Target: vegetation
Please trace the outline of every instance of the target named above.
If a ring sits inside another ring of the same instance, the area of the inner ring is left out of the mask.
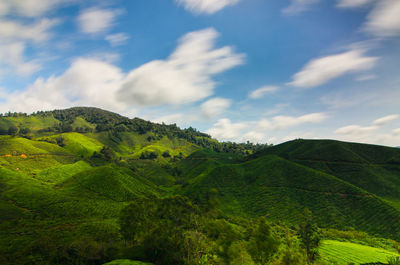
[[[248,264],[353,264],[373,263],[396,264],[400,247],[400,194],[400,149],[326,140],[297,140],[274,146],[245,143],[221,143],[192,128],[182,130],[175,125],[156,124],[136,118],[132,120],[117,114],[94,108],[74,108],[32,114],[6,113],[0,117],[0,264]]]

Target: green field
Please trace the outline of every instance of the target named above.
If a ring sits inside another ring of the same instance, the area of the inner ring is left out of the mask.
[[[378,262],[385,263],[387,262],[389,257],[394,257],[400,256],[399,254],[394,252],[383,249],[347,242],[343,242],[332,240],[324,240],[321,245],[320,250],[321,257],[323,261],[335,264],[347,264],[352,263],[357,264]]]

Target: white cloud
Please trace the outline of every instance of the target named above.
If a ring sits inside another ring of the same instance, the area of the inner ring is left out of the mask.
[[[215,138],[220,140],[227,141],[233,141],[238,139],[242,135],[242,131],[247,127],[248,127],[247,123],[244,122],[232,123],[230,119],[225,118],[218,120],[218,121],[213,127],[206,131],[207,134],[209,134]]]
[[[232,102],[230,99],[220,98],[214,98],[204,102],[201,106],[201,111],[203,115],[207,118],[214,118],[222,114],[223,113],[231,106]]]
[[[187,10],[192,12],[196,14],[213,14],[219,11],[228,6],[234,5],[240,1],[238,0],[175,0],[178,4],[183,5]]]
[[[388,124],[399,118],[399,115],[393,114],[394,115],[389,115],[378,119],[374,121],[373,120],[373,125],[379,126],[383,126]]]
[[[0,44],[0,68],[5,75],[9,70],[10,67],[16,71],[18,75],[23,76],[27,76],[39,70],[41,67],[39,64],[33,61],[27,63],[24,58],[25,44],[22,42],[12,42],[14,43]]]
[[[42,19],[32,24],[26,25],[27,24],[22,24],[18,22],[7,20],[0,20],[0,36],[1,40],[20,40],[37,42],[41,42],[46,40],[52,37],[48,31],[59,22],[57,19]]]
[[[94,34],[106,31],[113,26],[115,22],[115,18],[120,12],[119,10],[103,9],[96,8],[92,8],[83,11],[79,14],[78,18],[79,27],[82,32],[90,34]]]
[[[315,4],[319,2],[319,0],[292,0],[291,4],[287,7],[282,10],[283,13],[288,15],[292,15],[300,13],[309,9],[311,5]]]
[[[124,76],[120,69],[107,63],[91,59],[85,59],[81,58],[72,63],[71,67],[59,77],[53,76],[47,79],[38,79],[24,91],[16,91],[11,93],[6,96],[6,102],[1,105],[0,110],[4,112],[9,110],[14,111],[30,112],[38,110],[50,110],[58,108],[64,108],[79,105],[94,106],[108,109],[116,111],[124,110],[125,106],[116,99],[115,95],[117,90],[121,85]]]
[[[276,116],[271,119],[262,119],[257,121],[233,122],[229,119],[226,118],[218,120],[218,122],[213,125],[213,127],[206,131],[209,134],[218,140],[244,142],[249,141],[261,143],[270,142],[276,142],[278,138],[271,136],[272,133],[292,127],[299,126],[303,124],[320,123],[326,120],[328,116],[323,113],[312,113],[296,117],[286,116]]]
[[[161,105],[166,104],[179,105],[194,102],[206,98],[212,94],[216,84],[212,79],[213,76],[243,63],[244,61],[244,54],[235,54],[232,47],[227,46],[220,48],[215,48],[215,42],[218,34],[213,28],[192,32],[187,34],[180,39],[179,44],[175,51],[165,60],[157,60],[149,62],[130,72],[123,86],[119,92],[119,99],[129,104],[144,105]]]
[[[375,64],[378,58],[376,57],[369,57],[364,55],[362,50],[352,50],[347,52],[314,59],[305,65],[302,70],[293,76],[293,80],[290,84],[297,87],[308,88],[318,86],[348,73],[361,71],[371,69]]]
[[[337,6],[341,8],[354,8],[363,7],[372,2],[372,0],[338,0],[338,2]]]
[[[110,42],[111,46],[119,46],[125,44],[129,37],[126,33],[117,33],[115,34],[111,34],[106,36],[105,39],[106,40]]]
[[[379,0],[376,5],[372,11],[368,16],[368,19],[365,25],[365,30],[370,33],[376,36],[381,37],[385,37],[396,36],[400,34],[400,0]]]
[[[371,132],[375,131],[380,127],[376,126],[364,126],[354,125],[350,125],[348,126],[342,127],[334,131],[335,134],[348,135],[352,135],[354,136],[367,134]]]
[[[339,136],[338,140],[343,140],[348,141],[369,143],[385,145],[398,146],[400,142],[400,130],[395,128],[392,132],[386,133],[382,132],[383,127],[391,123],[400,117],[400,115],[389,115],[373,121],[371,125],[367,126],[353,125],[349,125],[338,129],[333,132]]]
[[[365,81],[372,80],[377,78],[377,76],[373,74],[368,74],[366,75],[362,75],[356,78],[356,81],[361,81],[359,82]]]
[[[4,15],[10,13],[15,14],[20,16],[31,17],[36,17],[41,16],[53,9],[62,3],[70,2],[72,0],[4,0],[0,2],[0,15]]]
[[[249,94],[249,98],[254,99],[258,99],[264,97],[266,94],[274,92],[279,89],[278,88],[277,86],[264,86],[260,88],[253,91]]]
[[[310,124],[315,123],[319,123],[327,119],[328,115],[324,113],[310,113],[312,114],[308,114],[296,117],[290,116],[276,116],[268,120],[269,119],[262,119],[258,124],[259,127],[265,130],[282,130],[291,127],[309,123]]]
[[[103,54],[100,61],[99,56],[88,58],[79,58],[60,76],[53,76],[47,79],[40,78],[25,90],[12,93],[7,96],[6,101],[0,105],[3,111],[18,111],[29,112],[33,110],[61,108],[77,105],[85,105],[101,107],[117,111],[129,111],[133,105],[146,106],[168,104],[177,105],[200,100],[211,95],[216,84],[211,79],[213,75],[220,73],[243,62],[243,55],[234,53],[231,47],[214,48],[215,39],[218,35],[213,28],[201,31],[189,33],[182,38],[178,47],[167,60],[150,62],[126,74],[119,68],[106,61],[108,57],[114,60],[114,54]],[[17,55],[10,58],[3,54],[0,59],[12,62],[22,62]],[[220,100],[220,105],[215,107],[213,111],[220,111],[224,108]]]

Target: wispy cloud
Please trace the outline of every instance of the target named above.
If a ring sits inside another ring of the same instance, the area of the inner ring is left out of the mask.
[[[364,126],[357,125],[355,124],[342,127],[334,131],[334,134],[338,135],[340,140],[345,140],[350,141],[372,143],[378,144],[395,145],[399,145],[400,141],[400,134],[397,133],[396,129],[389,133],[382,133],[381,130],[383,127],[393,123],[394,121],[400,117],[400,115],[393,114],[374,120],[370,125]]]
[[[96,106],[117,111],[121,111],[126,107],[117,100],[115,95],[120,86],[124,76],[120,69],[110,64],[96,60],[80,58],[73,62],[69,69],[61,75],[57,77],[53,76],[47,79],[39,78],[24,91],[18,91],[8,94],[5,101],[0,106],[1,111],[19,111],[30,112],[38,110],[47,110],[70,107],[76,105]]]
[[[129,35],[125,33],[117,33],[115,34],[111,34],[106,36],[105,39],[106,40],[110,43],[110,45],[115,47],[116,46],[124,45],[129,39]]]
[[[77,105],[84,105],[97,106],[116,111],[123,111],[128,110],[135,106],[151,106],[167,104],[178,105],[201,100],[211,95],[216,84],[211,78],[215,75],[243,63],[244,55],[235,53],[231,47],[214,48],[214,44],[218,34],[213,28],[200,31],[188,33],[181,39],[177,48],[166,60],[153,61],[133,70],[126,74],[120,68],[115,66],[109,61],[115,59],[115,54],[104,54],[94,55],[89,58],[77,58],[63,74],[45,79],[40,78],[25,90],[11,93],[1,105],[2,111],[32,111],[40,109],[47,109],[62,108]],[[208,102],[208,109],[204,110],[208,115],[217,114],[229,106],[229,100],[217,98]]]
[[[331,80],[352,72],[357,72],[371,69],[376,63],[378,59],[377,57],[373,57],[365,56],[363,50],[352,50],[347,52],[314,59],[305,65],[302,70],[293,76],[293,81],[288,83],[296,87],[305,88],[310,88],[324,84]]]
[[[307,10],[313,5],[319,2],[321,0],[292,0],[290,5],[282,10],[282,13],[289,15],[294,15],[302,12]]]
[[[248,97],[252,99],[258,99],[264,97],[266,94],[274,92],[278,90],[280,88],[276,86],[263,86],[251,92]]]
[[[213,14],[219,11],[228,6],[234,5],[238,3],[240,1],[238,0],[175,0],[179,5],[183,5],[187,10],[192,12],[196,14]]]
[[[8,72],[10,67],[15,70],[18,75],[23,76],[28,76],[37,71],[41,69],[41,65],[34,61],[28,61],[24,58],[25,44],[22,42],[11,42],[13,43],[1,44],[0,42],[0,71],[2,67],[5,75]],[[0,75],[1,78],[1,72]]]
[[[400,1],[396,0],[381,0],[376,3],[374,8],[368,16],[368,18],[364,28],[367,32],[379,37],[388,37],[400,35]]]
[[[393,114],[394,115],[389,115],[378,119],[372,122],[374,123],[371,124],[378,126],[383,126],[389,124],[395,120],[399,118],[399,115]]]
[[[328,115],[324,113],[312,113],[295,117],[291,116],[276,116],[270,119],[264,119],[253,121],[247,121],[233,122],[227,118],[220,119],[206,132],[217,139],[227,141],[233,141],[244,142],[248,140],[254,142],[263,143],[270,141],[273,137],[271,136],[272,132],[284,130],[288,128],[299,126],[305,124],[316,124],[325,121],[328,117]]]
[[[363,7],[371,3],[374,0],[338,0],[337,7],[344,8],[356,8]]]
[[[30,24],[24,24],[20,22],[9,20],[0,20],[0,39],[3,41],[7,40],[10,41],[20,40],[25,41],[42,42],[47,40],[51,37],[51,33],[48,31],[60,21],[56,19],[42,19]]]
[[[319,123],[327,119],[328,115],[325,113],[310,113],[312,114],[308,114],[296,117],[290,116],[276,116],[270,119],[262,119],[258,124],[259,127],[266,130],[283,130],[290,127],[297,126],[302,124],[306,124]]]
[[[91,8],[85,10],[80,13],[77,19],[80,29],[83,33],[94,34],[105,32],[115,24],[115,17],[122,12],[119,10],[109,9]]]
[[[208,100],[201,105],[201,112],[205,117],[209,119],[217,117],[223,113],[231,106],[232,102],[230,99],[222,98],[213,98],[209,100]]]
[[[214,126],[208,130],[206,132],[215,138],[221,140],[228,141],[238,140],[243,133],[243,130],[248,127],[248,123],[244,122],[240,122],[234,123],[229,119],[225,118],[218,120],[218,122],[214,124]]]
[[[43,15],[50,11],[61,4],[71,2],[71,0],[4,0],[0,2],[0,16],[6,14],[11,14],[28,17],[38,17]]]
[[[205,98],[213,94],[213,90],[217,84],[211,79],[215,75],[221,73],[236,66],[244,63],[244,55],[235,53],[232,47],[227,46],[220,48],[215,48],[215,42],[219,34],[214,29],[210,28],[204,30],[192,32],[187,34],[180,39],[179,44],[175,51],[165,60],[157,60],[149,62],[130,72],[123,86],[119,92],[119,99],[127,104],[140,105],[157,105],[168,104],[177,105],[194,102]]]
[[[359,82],[366,81],[375,79],[378,77],[374,74],[365,74],[367,75],[362,75],[357,77],[356,80],[357,81],[361,81]]]

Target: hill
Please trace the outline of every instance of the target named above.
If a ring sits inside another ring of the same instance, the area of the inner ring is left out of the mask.
[[[266,217],[284,246],[277,250],[276,259],[284,256],[287,248],[300,248],[295,233],[305,209],[310,209],[316,223],[321,229],[336,229],[334,240],[344,240],[340,234],[366,233],[358,242],[378,248],[387,248],[388,253],[393,253],[400,236],[400,151],[396,148],[326,140],[296,140],[274,146],[245,143],[222,143],[192,128],[181,129],[175,125],[156,124],[138,118],[130,119],[114,113],[95,108],[78,107],[70,109],[40,112],[29,115],[21,113],[8,113],[0,118],[0,264],[99,264],[114,260],[138,260],[160,264],[159,260],[149,258],[145,248],[127,243],[121,231],[120,214],[131,203],[147,202],[144,212],[151,212],[154,202],[166,203],[170,200],[179,203],[167,207],[182,206],[178,194],[188,197],[192,206],[202,213],[197,222],[202,223],[196,229],[185,232],[186,247],[195,242],[206,242],[202,247],[209,246],[210,260],[219,257],[215,264],[227,264],[233,260],[232,253],[240,252],[243,257],[251,256],[251,236],[260,217]],[[326,241],[322,248],[328,260],[334,260],[330,251],[344,251],[345,246],[355,246]],[[171,211],[177,216],[181,209],[168,209],[163,218]],[[381,240],[369,240],[373,235]],[[169,243],[160,238],[161,245]],[[375,260],[382,261],[386,254]]]

